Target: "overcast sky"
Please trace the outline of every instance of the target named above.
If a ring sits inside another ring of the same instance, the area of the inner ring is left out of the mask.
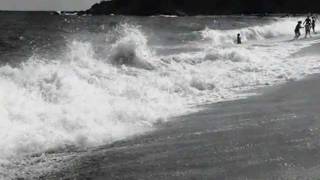
[[[97,2],[100,2],[102,0],[0,0],[0,9],[3,10],[82,10],[87,9],[93,4]]]

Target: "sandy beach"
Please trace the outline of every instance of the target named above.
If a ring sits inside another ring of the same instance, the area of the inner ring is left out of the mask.
[[[2,28],[0,61],[4,63],[0,68],[0,180],[20,179],[125,180],[187,180],[196,179],[223,180],[316,179],[320,177],[320,97],[320,71],[319,34],[307,39],[292,40],[296,22],[306,17],[215,16],[179,17],[156,16],[148,17],[122,16],[63,16],[47,13],[1,12]],[[239,32],[244,44],[238,45],[234,40]]]
[[[295,82],[291,82],[278,86],[264,89],[262,95],[257,96],[246,99],[209,105],[203,111],[182,117],[161,127],[151,134],[124,141],[119,142],[93,150],[85,155],[71,161],[71,165],[60,172],[46,175],[43,179],[114,179],[170,179],[174,180],[181,179],[214,179],[218,180],[229,179],[250,179],[254,180],[261,179],[296,179],[303,180],[320,178],[320,75],[315,75],[309,78]],[[308,49],[313,51],[316,45]],[[305,49],[303,53],[309,50]]]

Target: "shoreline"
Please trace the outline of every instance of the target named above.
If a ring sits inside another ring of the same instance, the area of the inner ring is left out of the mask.
[[[261,95],[233,101],[211,104],[203,111],[180,117],[179,121],[170,122],[152,133],[97,148],[71,161],[71,166],[57,173],[49,174],[43,179],[69,178],[74,179],[151,179],[237,179],[262,179],[277,178],[290,179],[302,177],[313,178],[320,176],[320,145],[317,141],[320,137],[320,113],[317,108],[320,103],[320,75],[314,75],[308,78],[295,82],[291,82],[275,87]]]
[[[288,165],[281,152],[274,152],[270,144],[264,144],[264,141],[271,141],[281,147],[280,151],[289,150],[291,146],[284,146],[276,140],[280,138],[300,142],[303,137],[311,138],[308,133],[302,135],[297,138],[294,133],[298,131],[300,133],[301,128],[307,132],[315,132],[308,127],[308,123],[298,127],[297,116],[291,108],[291,104],[297,108],[313,107],[314,100],[318,103],[316,99],[318,94],[312,90],[319,90],[320,75],[316,74],[294,82],[284,82],[280,84],[253,87],[248,93],[253,95],[243,98],[202,105],[207,108],[197,112],[172,118],[179,120],[156,125],[156,130],[147,134],[135,136],[131,138],[103,146],[86,149],[78,149],[74,147],[68,147],[64,149],[54,150],[26,157],[27,164],[37,172],[28,171],[28,167],[21,167],[27,169],[26,177],[33,175],[41,179],[86,179],[196,179],[200,178],[219,179],[233,179],[239,176],[248,179],[267,178],[264,173],[280,173],[275,171]],[[296,53],[303,57],[311,52],[316,52],[318,46],[313,45]],[[277,168],[267,166],[266,172],[255,173],[253,169],[266,166],[265,162],[273,163]],[[311,118],[307,121],[312,124],[317,120],[313,116],[318,116],[316,110],[301,116]],[[292,132],[286,128],[284,122],[293,127],[295,132]],[[306,96],[302,97],[295,96],[296,94]],[[280,107],[279,111],[272,106]],[[260,153],[271,153],[269,156]],[[304,88],[311,93],[304,92]],[[253,152],[246,152],[256,148]],[[261,152],[265,148],[268,152]],[[305,98],[309,102],[304,102]],[[291,109],[293,113],[288,113]],[[49,169],[53,167],[58,169]],[[289,134],[281,134],[283,132]],[[44,170],[44,174],[40,170]]]
[[[316,110],[320,102],[320,74],[313,74],[301,80],[277,84],[271,86],[259,87],[250,91],[258,94],[243,99],[220,102],[201,106],[205,108],[197,112],[173,118],[177,120],[161,124],[153,131],[144,135],[140,135],[110,144],[85,150],[74,150],[48,153],[44,158],[54,161],[59,160],[57,164],[58,169],[50,169],[40,176],[39,179],[166,179],[264,179],[276,178],[291,179],[302,177],[314,178],[320,176],[320,161],[311,161],[320,157],[320,146],[317,141],[320,137],[320,111]],[[316,48],[319,44],[315,44],[302,50],[298,54]],[[40,160],[43,155],[39,155]]]

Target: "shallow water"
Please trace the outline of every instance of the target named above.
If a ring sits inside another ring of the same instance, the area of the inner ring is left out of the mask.
[[[60,16],[32,13],[0,13],[0,20],[0,59],[2,63],[0,70],[0,147],[0,156],[4,164],[9,163],[8,158],[15,158],[30,154],[71,147],[82,148],[102,145],[152,130],[158,124],[167,121],[172,117],[189,112],[194,106],[205,103],[211,103],[243,97],[238,91],[302,78],[309,74],[319,72],[320,60],[315,54],[298,58],[290,55],[319,41],[289,41],[292,37],[292,31],[298,18],[260,18],[243,16],[239,17],[142,17],[102,16],[96,17]],[[239,46],[234,43],[235,35],[241,33],[244,44]]]

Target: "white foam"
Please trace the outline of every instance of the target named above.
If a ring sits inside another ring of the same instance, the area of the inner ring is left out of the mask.
[[[4,66],[0,68],[1,100],[0,118],[1,116],[0,136],[1,156],[7,156],[44,151],[48,149],[72,145],[83,147],[100,145],[118,140],[134,134],[138,134],[150,129],[154,123],[160,120],[165,120],[168,116],[181,112],[183,99],[170,94],[166,88],[166,78],[153,78],[153,73],[145,71],[140,73],[135,69],[125,68],[119,69],[109,64],[94,58],[90,43],[72,42],[70,53],[65,60],[47,61],[36,59],[31,59],[19,68]]]
[[[287,42],[261,42],[264,46],[247,45],[222,47],[216,46],[204,46],[203,51],[190,53],[182,53],[164,57],[157,57],[147,44],[147,36],[136,26],[122,25],[111,34],[117,34],[116,38],[108,36],[106,46],[110,47],[105,57],[97,57],[91,43],[74,41],[70,44],[66,56],[62,59],[40,59],[36,57],[31,58],[19,67],[4,66],[0,67],[0,147],[0,158],[13,157],[71,145],[79,147],[98,146],[152,130],[155,124],[164,121],[173,116],[186,112],[191,105],[196,105],[206,102],[214,102],[238,97],[237,90],[242,87],[262,85],[300,78],[319,71],[319,59],[311,57],[307,60],[287,56],[311,44],[307,41]],[[251,32],[259,37],[269,37],[270,29],[281,25],[280,24],[269,25],[261,28],[253,27],[254,33],[247,27],[248,39]],[[273,35],[288,34],[288,30],[278,30]],[[291,24],[291,19],[283,23]],[[230,35],[237,31],[226,33]]]
[[[293,37],[294,35],[294,28],[298,20],[297,18],[288,18],[284,19],[280,19],[270,24],[259,26],[248,27],[240,29],[228,30],[219,30],[211,29],[207,28],[201,32],[204,39],[208,39],[212,41],[212,43],[217,45],[226,44],[231,44],[235,43],[235,40],[238,33],[240,33],[243,41],[245,42],[251,40],[260,40],[277,37],[280,36],[289,35]]]
[[[112,64],[117,65],[122,65],[131,66],[144,69],[151,70],[154,68],[152,64],[156,63],[153,57],[153,52],[149,49],[147,44],[147,40],[145,36],[138,28],[139,27],[132,26],[128,24],[123,24],[114,31],[117,32],[116,36],[112,33],[113,37],[108,36],[106,40],[110,42],[110,38],[112,39],[111,42],[114,41],[114,42],[110,48],[110,52],[107,60],[111,62]]]

